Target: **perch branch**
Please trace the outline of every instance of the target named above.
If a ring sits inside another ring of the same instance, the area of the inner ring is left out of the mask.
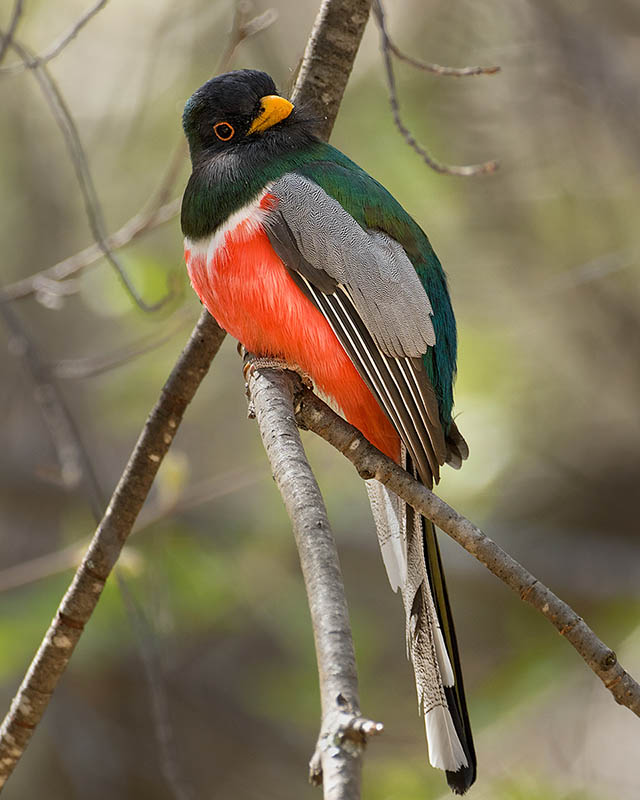
[[[297,375],[288,372],[292,387],[287,387],[288,396],[293,392],[296,422],[302,427],[311,430],[329,442],[352,462],[364,479],[376,478],[450,536],[530,605],[541,613],[577,651],[586,663],[601,680],[617,702],[640,716],[640,684],[621,667],[613,650],[601,641],[581,617],[566,603],[558,597],[471,522],[417,481],[367,441],[360,432],[330,409],[327,405],[304,386]]]
[[[274,478],[292,522],[310,608],[318,666],[322,712],[322,726],[316,750],[310,764],[310,781],[323,784],[325,800],[352,800],[360,796],[361,756],[368,735],[381,732],[382,725],[363,719],[360,714],[355,656],[341,572],[335,543],[320,490],[307,460],[292,411],[291,384],[284,372],[271,369],[257,370],[252,368],[252,359],[249,355],[245,360],[250,402],[250,414],[255,415]]]
[[[443,164],[432,157],[423,146],[419,144],[402,120],[399,110],[399,104],[391,53],[423,70],[426,70],[441,75],[454,75],[459,77],[471,75],[486,74],[493,74],[499,71],[499,67],[471,67],[459,69],[443,67],[416,60],[402,54],[392,42],[387,31],[384,11],[381,0],[373,0],[373,13],[380,31],[382,51],[389,93],[389,100],[393,118],[396,126],[409,146],[418,153],[429,167],[440,174],[468,177],[495,172],[498,167],[498,162],[494,160],[474,165],[455,166]]]
[[[45,636],[0,728],[0,791],[23,753],[50,700],[52,694],[99,599],[106,581],[117,560],[150,489],[161,462],[169,448],[185,410],[205,375],[224,338],[224,334],[207,312],[203,312],[185,349],[164,386],[159,399],[151,412],[102,520]]]

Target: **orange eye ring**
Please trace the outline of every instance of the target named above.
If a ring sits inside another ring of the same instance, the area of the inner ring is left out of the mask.
[[[214,130],[216,137],[222,141],[229,141],[235,135],[235,131],[234,127],[227,122],[222,121],[214,125]]]

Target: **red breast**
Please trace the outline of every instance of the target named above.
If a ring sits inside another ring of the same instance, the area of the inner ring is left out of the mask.
[[[310,376],[317,387],[338,405],[345,417],[377,447],[395,460],[399,459],[399,436],[354,367],[323,315],[300,290],[273,249],[261,223],[261,217],[268,212],[275,199],[266,194],[253,209],[231,229],[216,235],[217,241],[204,243],[185,243],[185,259],[193,287],[203,303],[219,324],[249,350],[259,355],[282,359]]]

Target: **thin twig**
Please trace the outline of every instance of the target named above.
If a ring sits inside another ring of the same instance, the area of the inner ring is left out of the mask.
[[[0,299],[0,315],[9,333],[10,351],[20,357],[34,386],[34,396],[39,405],[57,454],[62,482],[67,489],[76,487],[84,480],[86,491],[94,516],[100,519],[104,506],[104,500],[94,468],[77,426],[64,397],[50,368],[41,356],[33,340],[10,304]]]
[[[255,415],[273,475],[291,520],[309,601],[318,667],[323,721],[317,747],[310,765],[311,782],[323,784],[325,800],[351,800],[360,796],[362,753],[368,734],[381,733],[382,725],[362,718],[359,708],[358,687],[354,650],[341,572],[335,543],[320,490],[307,460],[292,411],[291,385],[283,372],[272,370],[252,370],[252,356],[247,356],[244,361],[249,374],[248,385],[252,411]]]
[[[364,479],[376,478],[450,536],[530,605],[540,612],[574,648],[612,694],[615,700],[640,716],[640,685],[620,665],[613,650],[603,643],[570,606],[558,597],[471,522],[425,487],[367,441],[361,433],[334,412],[305,386],[296,373],[286,372],[291,385],[283,390],[288,398],[293,391],[295,417],[300,426],[313,431],[331,444],[350,460]],[[271,370],[267,375],[271,381]]]
[[[15,0],[12,14],[8,28],[4,35],[0,30],[0,63],[2,62],[10,45],[12,44],[13,36],[20,20],[23,10],[23,0]]]
[[[163,503],[147,512],[143,511],[134,526],[130,535],[137,538],[154,530],[156,525],[169,517],[174,517],[185,511],[193,509],[200,505],[244,489],[254,485],[264,477],[264,471],[260,469],[249,470],[245,467],[242,471],[234,470],[221,475],[216,475],[190,485],[179,497]],[[83,555],[90,543],[90,539],[83,539],[59,550],[36,557],[0,570],[0,593],[22,587],[77,567],[81,563]]]
[[[108,245],[102,208],[97,195],[91,174],[87,157],[72,115],[60,90],[46,66],[34,65],[33,71],[67,146],[85,205],[85,209],[92,234],[103,255],[115,270],[129,294],[139,308],[146,312],[153,312],[165,306],[173,296],[171,291],[157,303],[147,304],[139,294],[131,282],[124,267]],[[25,63],[35,64],[33,57],[25,47],[14,40],[11,45]]]
[[[107,237],[106,242],[111,251],[119,249],[144,234],[164,224],[175,217],[180,211],[181,197],[168,201],[187,152],[186,143],[183,138],[175,148],[165,173],[159,185],[141,211],[126,222],[119,230]],[[37,299],[47,306],[54,304],[56,297],[72,294],[78,290],[78,285],[67,280],[89,266],[99,261],[103,256],[103,249],[96,243],[46,269],[8,285],[0,289],[0,297],[10,301],[35,294]]]
[[[176,334],[180,330],[193,320],[193,310],[189,307],[183,307],[170,318],[163,322],[162,333],[154,331],[132,343],[107,354],[102,354],[89,357],[59,360],[50,364],[50,370],[57,379],[72,380],[84,379],[100,375],[130,363],[134,360],[159,348],[172,339]]]
[[[455,166],[442,163],[433,158],[422,145],[420,145],[402,121],[399,110],[399,104],[391,54],[394,53],[404,60],[409,62],[420,68],[441,75],[455,75],[459,77],[464,75],[493,74],[498,71],[499,67],[471,67],[460,69],[448,68],[415,60],[399,52],[391,40],[386,28],[384,11],[380,0],[373,0],[373,10],[380,32],[383,58],[389,93],[389,100],[393,118],[396,126],[409,146],[420,155],[426,164],[435,171],[441,174],[467,177],[494,173],[498,167],[498,162],[494,160],[474,165]]]
[[[66,290],[66,280],[99,261],[103,256],[102,248],[98,244],[94,244],[42,271],[8,285],[0,290],[0,294],[7,300],[19,299],[34,294],[69,294],[78,290],[74,284],[70,292]],[[130,219],[118,230],[105,240],[111,251],[117,250],[146,233],[162,225],[176,217],[180,210],[181,198],[177,198],[159,207],[142,211]]]
[[[116,578],[125,609],[131,625],[138,648],[139,656],[143,666],[154,722],[154,727],[159,750],[159,768],[168,788],[175,800],[190,800],[192,794],[185,781],[176,755],[175,738],[170,719],[163,671],[155,635],[145,614],[130,589],[121,569],[117,569]]]
[[[238,47],[244,41],[267,29],[277,20],[278,15],[276,9],[270,8],[255,17],[251,17],[252,3],[248,0],[239,0],[235,5],[232,26],[225,49],[221,55],[217,65],[216,72],[221,73],[227,70]]]
[[[6,299],[16,299],[35,294],[38,300],[48,306],[58,306],[61,297],[74,293],[78,290],[77,284],[66,285],[61,282],[100,260],[105,255],[103,246],[99,242],[67,258],[47,269],[13,283],[0,290],[0,295]],[[124,224],[117,232],[103,239],[111,254],[139,236],[167,222],[179,213],[181,198],[167,202],[176,178],[187,154],[186,141],[181,139],[159,188],[143,210]],[[240,44],[271,26],[277,18],[276,10],[270,9],[255,17],[248,18],[249,4],[241,1],[236,7],[230,41],[218,64],[218,73],[226,69]],[[49,58],[31,58],[17,63],[27,68],[35,68],[45,63]],[[90,11],[80,27],[74,30],[74,36],[86,22],[99,10],[98,4]],[[103,6],[108,0],[101,0]]]
[[[31,62],[17,61],[0,68],[0,74],[15,74],[23,71],[27,69],[33,69],[47,63],[59,55],[78,34],[83,27],[106,5],[109,0],[98,0],[98,2],[84,13],[73,25],[70,30],[50,46],[45,52],[38,56],[34,56]]]
[[[150,489],[159,467],[171,443],[188,405],[205,375],[225,336],[208,313],[204,311],[148,419],[89,548],[53,620],[0,728],[0,791],[15,767],[49,703],[51,696],[100,597],[105,583],[117,560]]]

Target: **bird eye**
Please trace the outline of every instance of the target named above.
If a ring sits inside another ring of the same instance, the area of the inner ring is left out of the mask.
[[[235,132],[233,126],[226,122],[220,122],[214,125],[214,131],[218,139],[224,141],[228,141],[234,136]]]

